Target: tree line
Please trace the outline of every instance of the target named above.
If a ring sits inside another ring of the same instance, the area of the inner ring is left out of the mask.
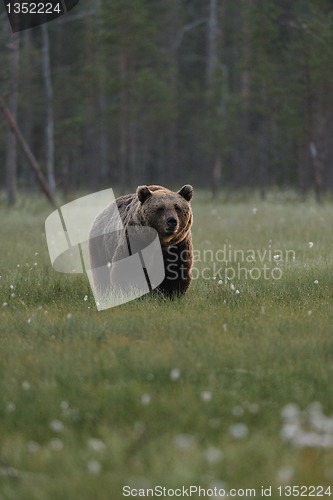
[[[12,34],[4,14],[1,15],[0,93],[44,173],[51,191],[62,190],[67,196],[76,189],[96,190],[112,185],[122,192],[143,183],[160,183],[171,187],[186,183],[209,187],[214,195],[221,189],[236,190],[246,187],[259,189],[263,198],[271,186],[297,188],[301,195],[314,188],[318,199],[327,192],[333,194],[333,6],[328,0],[167,0],[81,0],[78,6],[65,16],[36,28]],[[33,190],[37,182],[25,156],[17,146],[17,140],[5,119],[0,117],[0,177],[2,186],[6,185],[9,201],[15,201],[17,186]]]

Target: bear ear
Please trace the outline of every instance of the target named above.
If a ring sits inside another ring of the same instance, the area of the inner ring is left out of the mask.
[[[138,198],[142,205],[152,194],[152,193],[148,187],[149,186],[143,185],[142,186],[138,186],[136,193]]]
[[[193,194],[193,187],[190,185],[184,185],[178,192],[178,194],[182,196],[185,200],[189,202],[192,198]]]

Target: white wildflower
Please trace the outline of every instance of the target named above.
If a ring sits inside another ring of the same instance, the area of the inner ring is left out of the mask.
[[[210,402],[212,399],[212,395],[211,391],[206,390],[206,391],[201,392],[201,398],[203,402]]]
[[[87,468],[89,473],[93,475],[98,475],[101,471],[101,464],[96,460],[90,460],[87,464]]]
[[[233,416],[238,417],[239,417],[243,416],[244,412],[244,410],[242,406],[239,405],[235,406],[232,410],[232,412]]]
[[[296,437],[298,432],[299,432],[299,424],[297,423],[288,423],[283,426],[283,427],[280,434],[282,439],[288,441],[292,440]]]
[[[279,469],[277,473],[277,480],[283,483],[289,483],[293,476],[294,472],[293,468],[287,466],[280,469]]]
[[[170,375],[170,379],[173,381],[175,381],[179,379],[181,375],[181,373],[179,369],[177,368],[175,368],[171,370]]]
[[[33,441],[28,441],[27,444],[27,448],[28,452],[33,453],[35,453],[39,451],[41,447],[40,446],[37,442]]]
[[[50,447],[55,451],[61,451],[63,449],[64,445],[62,441],[58,438],[52,438],[50,442]]]
[[[300,413],[299,406],[294,403],[290,403],[283,407],[281,411],[281,417],[285,420],[289,421],[294,421],[299,419]]]
[[[103,441],[97,438],[90,438],[88,441],[88,446],[92,449],[97,452],[99,452],[105,449],[106,447]]]
[[[147,405],[150,404],[151,400],[151,395],[146,393],[144,394],[143,394],[141,398],[141,402],[143,405]]]
[[[254,414],[258,413],[260,408],[258,404],[256,403],[252,403],[248,405],[248,409],[250,413]]]
[[[220,480],[212,480],[208,485],[209,488],[213,490],[216,488],[217,491],[221,490],[225,490],[227,496],[230,496],[228,492],[226,483]],[[221,497],[214,496],[210,497],[214,499],[220,498]]]
[[[59,432],[63,431],[64,427],[64,424],[59,420],[55,419],[50,422],[50,429],[55,432]]]
[[[207,462],[212,463],[217,463],[221,461],[223,457],[223,453],[219,449],[214,447],[209,447],[211,448],[207,448],[204,452],[204,456]]]
[[[10,401],[8,403],[7,401],[6,408],[7,412],[11,412],[15,411],[16,407],[15,403],[14,403]]]
[[[248,433],[248,428],[245,424],[241,423],[234,423],[229,429],[229,431],[233,438],[238,439],[242,439],[246,437]]]
[[[67,410],[69,408],[69,404],[68,402],[64,400],[64,402],[63,400],[60,404],[60,408],[63,410]]]
[[[194,437],[188,434],[184,434],[186,433],[182,434],[179,434],[174,437],[174,443],[177,448],[182,449],[184,450],[188,448],[192,445],[194,441]]]
[[[296,405],[289,404],[282,410],[281,415],[284,421],[281,433],[281,437],[292,444],[297,448],[333,448],[333,417],[326,417],[323,413],[321,402],[316,401],[308,405],[305,410],[301,412]]]

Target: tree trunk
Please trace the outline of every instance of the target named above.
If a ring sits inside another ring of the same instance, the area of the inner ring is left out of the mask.
[[[206,76],[207,88],[211,91],[212,78],[213,70],[215,69],[217,57],[216,55],[217,49],[217,0],[210,0],[209,11],[208,27],[207,36],[207,53]]]
[[[9,87],[10,89],[8,105],[11,113],[16,121],[17,116],[18,98],[19,61],[19,51],[20,37],[19,33],[13,34],[10,33],[8,42],[9,56]],[[14,204],[16,200],[17,182],[17,143],[15,135],[8,125],[7,130],[6,158],[5,160],[6,184],[7,198],[10,204]]]
[[[217,107],[222,106],[222,103],[213,102],[214,86],[216,86],[216,82],[214,83],[214,71],[217,66],[217,28],[218,24],[217,7],[218,0],[210,0],[209,9],[209,14],[207,32],[207,45],[206,78],[206,90],[207,94],[206,103],[208,113],[210,113],[210,109],[212,106]],[[211,163],[212,164],[211,175],[211,190],[213,197],[217,196],[221,177],[222,167],[222,161],[220,149],[219,137],[218,136],[213,139]],[[220,120],[220,115],[214,111],[213,114],[213,120]]]
[[[180,28],[181,12],[181,6],[179,1],[174,1],[170,8],[167,20],[169,27],[168,36],[168,46],[169,68],[170,75],[168,83],[175,108],[177,107],[178,91],[177,83],[179,78],[177,54],[178,47],[174,43]],[[167,134],[168,152],[168,156],[167,160],[168,164],[167,175],[167,182],[170,186],[174,183],[179,167],[180,162],[178,153],[177,136],[177,114],[174,113],[169,123]]]
[[[305,97],[306,101],[305,106],[305,115],[306,153],[306,157],[311,166],[314,183],[317,202],[321,202],[322,190],[322,181],[321,170],[318,159],[316,145],[315,147],[313,136],[313,95],[311,74],[310,65],[310,49],[306,42],[304,32],[303,34],[303,42],[305,81]]]
[[[43,48],[42,52],[43,58],[43,74],[46,97],[46,170],[48,182],[52,194],[54,194],[56,187],[54,171],[54,129],[53,106],[53,94],[50,64],[50,55],[48,29],[45,23],[41,26],[42,32]]]
[[[32,36],[32,30],[29,29],[22,32],[21,37],[21,56],[22,60],[21,67],[21,89],[20,94],[22,102],[20,111],[22,132],[28,144],[32,144],[33,140],[34,114],[34,103],[32,97],[34,95],[32,81],[33,83],[33,62],[32,53],[33,49]],[[30,168],[26,168],[26,160],[23,155],[22,170],[22,175],[23,185],[25,189],[35,189],[35,179],[33,173]]]
[[[139,183],[140,177],[138,169],[137,154],[137,120],[136,101],[133,95],[133,90],[132,88],[128,94],[130,102],[130,104],[128,107],[128,123],[127,127],[128,131],[128,165],[129,187],[134,188]],[[130,63],[128,69],[128,79],[131,83],[135,78],[135,72],[133,66],[133,60],[131,57]]]
[[[215,161],[213,169],[213,173],[212,192],[213,197],[217,197],[219,188],[221,178],[222,166],[222,162],[220,153],[216,153]]]
[[[134,187],[138,184],[139,180],[138,164],[137,159],[137,127],[135,115],[134,107],[133,105],[130,113],[129,122],[129,158],[130,186]]]
[[[151,131],[149,126],[147,123],[143,125],[142,138],[142,145],[141,168],[141,178],[140,183],[145,184],[147,184],[147,176],[149,164],[151,146],[150,148],[151,142]]]
[[[109,151],[108,144],[107,121],[107,102],[105,90],[104,81],[100,79],[99,83],[98,96],[98,103],[100,127],[100,135],[99,139],[100,149],[100,182],[105,182],[107,178],[108,174],[108,155]]]
[[[237,186],[242,185],[247,179],[247,172],[249,168],[250,160],[252,153],[249,146],[250,142],[250,111],[249,111],[251,95],[251,63],[253,47],[253,42],[251,34],[251,30],[246,13],[243,9],[240,12],[240,21],[242,28],[242,40],[240,52],[241,61],[240,82],[240,94],[241,98],[239,119],[236,142],[234,148],[236,151],[236,162],[233,177],[233,183]],[[253,0],[248,0],[247,7],[249,11],[253,9]]]
[[[103,29],[101,18],[87,17],[86,22],[86,64],[87,68],[86,77],[86,81],[88,85],[87,93],[86,116],[86,138],[85,145],[86,169],[89,189],[93,191],[99,190],[102,183],[106,181],[108,173],[108,146],[107,123],[107,99],[106,92],[107,70],[105,67],[105,55],[102,49],[102,39],[100,35]],[[100,5],[100,0],[94,3],[97,10]]]
[[[297,162],[298,184],[299,195],[302,201],[305,199],[307,179],[306,172],[306,163],[304,143],[305,143],[304,134],[303,129],[299,134],[297,148],[298,155]]]
[[[30,165],[33,170],[40,185],[43,191],[53,206],[57,207],[57,204],[51,191],[46,178],[45,178],[35,157],[31,151],[20,130],[13,116],[0,95],[0,108],[4,115],[7,122],[19,143]]]
[[[127,141],[127,94],[126,90],[127,70],[127,64],[125,50],[121,49],[119,65],[120,79],[120,104],[119,115],[120,115],[119,122],[119,144],[120,176],[119,180],[120,184],[120,189],[124,191],[128,180],[127,177],[127,158],[128,154]]]

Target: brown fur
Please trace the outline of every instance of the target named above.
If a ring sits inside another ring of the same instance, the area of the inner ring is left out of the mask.
[[[190,203],[193,193],[193,188],[189,185],[185,185],[179,192],[174,192],[156,184],[151,186],[138,186],[136,194],[122,196],[116,200],[120,216],[125,229],[129,226],[148,226],[154,228],[159,236],[163,255],[165,270],[165,279],[158,288],[162,292],[168,296],[183,294],[187,291],[191,281],[192,253],[192,244],[190,231],[193,219]],[[114,206],[112,203],[96,217],[90,232],[90,240],[89,245],[91,266],[94,275],[99,272],[94,270],[111,260],[115,260],[115,236],[111,232],[114,228]],[[111,276],[102,275],[94,276],[102,289],[107,290],[110,285]],[[96,238],[101,232],[105,233],[97,239]],[[170,220],[173,225],[170,229]]]

